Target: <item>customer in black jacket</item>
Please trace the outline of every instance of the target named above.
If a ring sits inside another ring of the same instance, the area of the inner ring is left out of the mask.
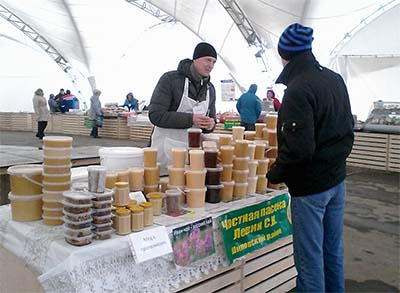
[[[210,74],[217,59],[217,53],[211,45],[203,42],[198,44],[194,51],[192,59],[185,59],[180,62],[177,70],[164,73],[161,77],[152,95],[149,107],[149,119],[155,126],[152,136],[152,147],[158,148],[158,160],[161,164],[161,172],[165,174],[166,167],[171,163],[171,149],[175,147],[187,147],[187,129],[193,127],[201,128],[205,133],[214,130],[216,113],[215,104],[216,96],[214,87],[210,80]]]
[[[283,182],[288,186],[292,199],[291,207],[293,226],[294,251],[296,266],[298,271],[297,288],[299,292],[344,292],[342,231],[345,189],[344,180],[346,176],[346,159],[351,151],[354,137],[353,132],[353,121],[347,89],[341,76],[319,64],[312,53],[313,29],[296,23],[286,28],[279,40],[278,49],[284,68],[277,81],[287,86],[278,115],[277,133],[278,137],[278,158],[267,175],[271,183]]]

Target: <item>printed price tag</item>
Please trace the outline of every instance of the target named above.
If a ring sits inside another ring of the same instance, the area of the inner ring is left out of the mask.
[[[139,204],[145,202],[146,202],[146,200],[142,192],[141,191],[137,191],[135,192],[131,192],[130,191],[129,196],[131,200],[136,200],[138,205]]]
[[[136,233],[132,233],[128,235],[129,239],[130,246],[134,256],[136,262],[139,263],[161,256],[172,252],[172,248],[168,234],[166,228],[163,226],[158,227],[146,230]]]

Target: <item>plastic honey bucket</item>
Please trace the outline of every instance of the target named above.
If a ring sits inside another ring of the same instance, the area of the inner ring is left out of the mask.
[[[43,180],[42,173],[43,167],[40,165],[35,165],[21,165],[9,167],[7,171],[10,176],[10,187],[12,195],[37,195],[42,193],[42,178]]]
[[[42,215],[42,194],[34,195],[16,196],[10,192],[8,195],[11,203],[11,209],[12,219],[15,221],[21,222],[36,221],[41,219]]]
[[[72,141],[73,141],[72,137],[64,136],[47,136],[43,138],[43,145],[46,149],[47,147],[54,148],[56,147],[61,148],[67,148],[72,146]]]

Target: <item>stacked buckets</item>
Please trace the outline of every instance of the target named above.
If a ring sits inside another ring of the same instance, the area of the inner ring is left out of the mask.
[[[11,202],[12,220],[21,222],[41,220],[42,215],[42,165],[21,165],[9,167],[7,171],[10,176],[10,187],[11,191],[9,194],[9,198]]]
[[[72,137],[60,136],[46,136],[43,140],[43,216],[43,223],[49,225],[59,225],[63,224],[63,192],[71,189],[71,161],[72,141]]]

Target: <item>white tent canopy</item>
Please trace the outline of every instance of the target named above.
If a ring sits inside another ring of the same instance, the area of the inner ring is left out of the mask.
[[[30,111],[32,92],[39,87],[44,88],[46,94],[57,93],[60,87],[69,88],[86,100],[90,97],[89,76],[103,92],[102,102],[122,102],[126,93],[132,91],[140,99],[149,99],[159,76],[165,71],[175,69],[180,59],[190,58],[197,42],[204,40],[214,45],[219,55],[219,61],[211,76],[219,94],[219,80],[233,77],[241,86],[248,87],[251,82],[259,85],[259,96],[263,96],[282,68],[276,50],[278,37],[287,25],[296,21],[314,28],[313,51],[322,65],[328,65],[341,73],[347,80],[354,114],[364,119],[373,100],[400,100],[397,83],[393,81],[399,76],[400,36],[400,0],[358,0],[348,1],[310,0],[238,0],[234,1],[214,0],[154,0],[150,1],[98,0],[0,0],[0,45],[4,53],[0,55],[0,87],[1,111]],[[3,17],[10,14],[27,25],[44,39],[67,63],[68,75],[34,42]],[[176,22],[165,22],[146,12],[150,8],[160,8],[160,12],[172,16]],[[218,100],[217,106],[221,111],[234,106]],[[246,39],[241,30],[244,26],[253,36]],[[261,49],[266,49],[262,59],[254,56]],[[143,10],[137,7],[146,3]]]

